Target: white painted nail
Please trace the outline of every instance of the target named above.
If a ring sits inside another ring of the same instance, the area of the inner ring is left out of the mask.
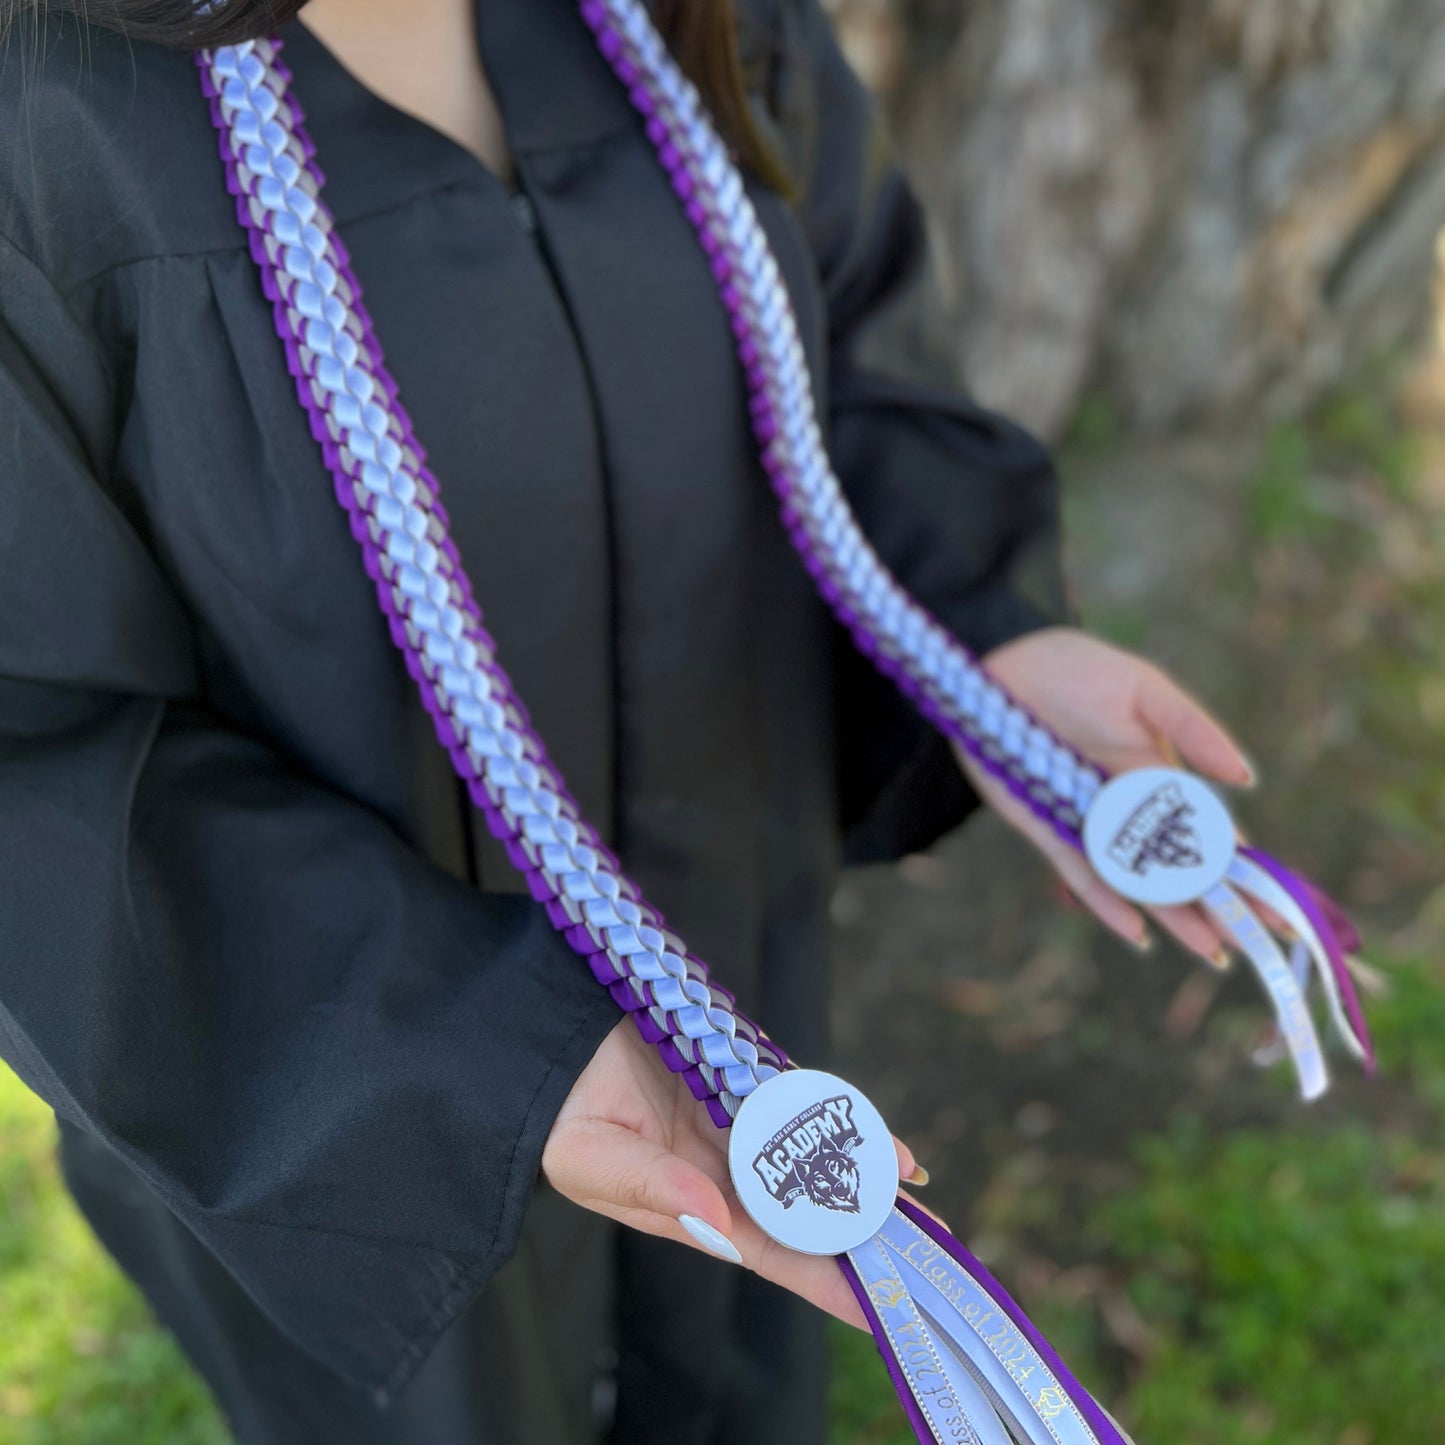
[[[725,1235],[698,1217],[690,1215],[680,1215],[679,1222],[700,1245],[715,1255],[735,1264],[743,1264],[742,1256],[731,1240]]]

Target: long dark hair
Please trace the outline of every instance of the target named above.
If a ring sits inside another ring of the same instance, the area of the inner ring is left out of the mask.
[[[749,108],[746,82],[740,57],[733,0],[653,0],[657,20],[680,64],[697,86],[723,134],[744,166],[778,190],[788,190],[788,181],[780,162],[756,125]],[[296,16],[307,0],[229,0],[202,8],[193,0],[0,0],[0,34],[8,21],[30,9],[68,13],[134,38],[191,50],[264,36]]]

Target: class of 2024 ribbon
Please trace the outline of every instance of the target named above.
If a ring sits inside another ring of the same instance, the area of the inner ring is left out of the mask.
[[[446,513],[323,195],[323,179],[276,40],[258,40],[197,55],[226,174],[294,381],[395,642],[458,773],[554,925],[722,1128],[730,1126],[729,1166],[740,1203],[767,1234],[793,1249],[835,1256],[856,1294],[919,1440],[1049,1445],[1122,1445],[1123,1435],[982,1265],[959,1241],[899,1195],[892,1135],[867,1100],[843,1080],[796,1068],[670,927],[581,814],[505,673],[449,530]],[[741,179],[691,85],[677,68],[639,0],[581,0],[581,14],[628,93],[703,249],[733,329],[763,466],[780,498],[785,526],[820,591],[861,648],[938,725],[1076,847],[1120,893],[1143,903],[1200,901],[1249,956],[1269,992],[1307,1096],[1325,1088],[1323,1056],[1303,992],[1312,970],[1322,979],[1333,1020],[1349,1048],[1368,1060],[1368,1043],[1345,963],[1349,932],[1331,903],[1273,859],[1238,845],[1228,815],[1210,789],[1183,771],[1150,769],[1107,780],[1015,700],[888,575],[852,517],[824,451],[791,305]],[[1288,960],[1251,901],[1294,935]]]

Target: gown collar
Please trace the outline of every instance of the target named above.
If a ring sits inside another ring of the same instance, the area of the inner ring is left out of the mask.
[[[465,147],[369,90],[297,19],[280,28],[286,63],[294,74],[296,96],[305,111],[328,182],[328,202],[342,222],[402,203],[416,195],[463,182],[502,184]],[[514,155],[580,147],[639,124],[626,95],[597,50],[573,0],[475,0],[477,40]]]

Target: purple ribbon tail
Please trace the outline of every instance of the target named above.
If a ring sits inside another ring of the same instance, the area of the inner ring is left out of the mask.
[[[1340,995],[1364,1053],[1364,1069],[1371,1078],[1377,1074],[1376,1056],[1359,996],[1345,956],[1359,948],[1361,936],[1340,907],[1314,885],[1271,856],[1255,848],[1244,846],[1239,852],[1268,874],[1290,894],[1320,938],[1339,988]]]
[[[1321,912],[1330,923],[1345,954],[1356,954],[1362,946],[1362,939],[1354,923],[1337,903],[1308,879],[1300,879],[1317,904]]]
[[[892,1351],[886,1344],[886,1331],[867,1289],[848,1256],[844,1254],[837,1257],[837,1263],[860,1306],[886,1366],[896,1394],[920,1445],[935,1445],[936,1437],[919,1408]]]

